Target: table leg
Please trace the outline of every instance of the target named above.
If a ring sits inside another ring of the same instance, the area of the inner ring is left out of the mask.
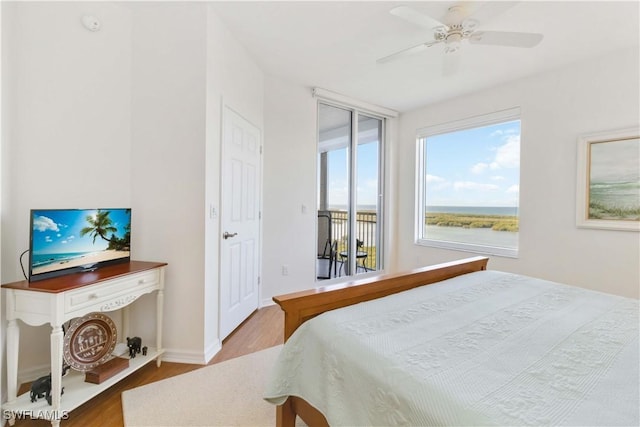
[[[64,334],[61,325],[53,325],[50,338],[51,346],[51,394],[52,406],[51,408],[54,415],[51,421],[52,426],[56,427],[59,426],[61,413],[60,409],[61,405],[62,379],[63,347]]]
[[[16,320],[14,319],[9,321],[7,328],[7,381],[8,403],[14,403],[17,397],[17,387],[18,365],[19,343],[19,328]]]
[[[8,322],[6,333],[7,333],[6,349],[7,353],[7,397],[8,403],[15,403],[17,396],[17,387],[19,344],[19,338],[20,332],[16,319],[13,319]],[[9,416],[8,422],[11,427],[15,424],[15,414],[12,412]]]
[[[163,289],[159,289],[157,292],[157,299],[156,316],[157,314],[156,327],[157,332],[156,341],[157,351],[160,353],[162,350],[162,342],[163,320]],[[162,355],[158,354],[156,361],[157,367],[161,367],[161,361]]]

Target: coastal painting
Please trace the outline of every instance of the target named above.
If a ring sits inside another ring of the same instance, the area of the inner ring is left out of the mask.
[[[579,149],[579,168],[583,170],[584,175],[580,176],[579,169],[579,196],[578,215],[578,226],[585,227],[624,230],[640,230],[640,139],[637,128],[606,134],[587,135],[581,138]]]

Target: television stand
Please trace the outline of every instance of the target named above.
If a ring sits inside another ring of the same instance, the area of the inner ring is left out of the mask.
[[[134,261],[99,268],[90,272],[77,273],[34,282],[23,281],[1,285],[6,292],[7,346],[7,375],[8,401],[2,408],[3,417],[13,426],[16,418],[43,418],[51,421],[52,426],[59,426],[61,420],[67,418],[70,411],[84,403],[104,390],[153,360],[160,366],[163,352],[162,339],[164,272],[166,263]],[[141,355],[130,360],[129,367],[99,384],[84,382],[84,373],[71,371],[62,379],[63,351],[64,336],[62,325],[69,320],[80,317],[92,312],[108,312],[122,309],[122,333],[118,335],[122,341],[116,347],[116,352],[126,345],[123,338],[129,336],[129,305],[141,296],[156,291],[156,348],[149,347],[146,357]],[[19,345],[19,320],[33,327],[49,323],[53,329],[50,336],[51,348],[51,406],[44,398],[31,403],[30,392],[17,396],[17,385]],[[61,397],[62,386],[65,392]]]

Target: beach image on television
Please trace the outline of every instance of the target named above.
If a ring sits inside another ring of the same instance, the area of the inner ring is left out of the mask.
[[[94,210],[32,210],[31,250],[31,274],[36,275],[70,268],[90,265],[130,258],[130,239],[131,209],[96,209]]]

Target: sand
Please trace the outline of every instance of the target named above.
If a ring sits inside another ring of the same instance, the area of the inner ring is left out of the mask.
[[[127,251],[104,250],[106,251],[93,253],[87,255],[73,260],[57,262],[44,266],[33,269],[32,274],[39,274],[54,271],[63,268],[69,268],[81,266],[88,264],[96,263],[120,258],[125,256],[129,256],[130,252]]]

